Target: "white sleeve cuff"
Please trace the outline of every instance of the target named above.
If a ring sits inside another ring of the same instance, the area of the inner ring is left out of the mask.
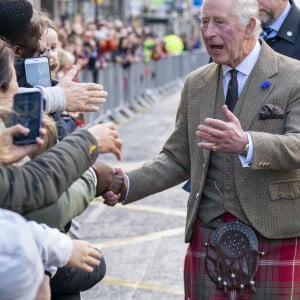
[[[93,177],[95,186],[97,186],[97,176],[93,168],[92,167],[88,167],[90,168],[87,170],[88,173],[89,171],[92,176]]]
[[[251,135],[247,132],[246,132],[248,139],[249,146],[247,156],[239,155],[239,158],[242,165],[242,167],[250,167],[251,162],[252,164],[253,156],[253,143]]]
[[[130,181],[128,175],[124,173],[125,178],[126,176],[127,182],[127,189],[126,194],[124,198],[120,203],[123,204],[125,204],[128,196],[130,185]]]
[[[57,85],[56,86],[50,87],[35,86],[35,88],[38,88],[41,92],[45,101],[45,108],[44,110],[47,114],[55,112],[62,112],[66,110],[66,104],[67,104],[64,92],[62,88]]]

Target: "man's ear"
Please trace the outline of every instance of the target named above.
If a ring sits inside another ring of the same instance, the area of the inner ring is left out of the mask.
[[[256,20],[254,18],[250,18],[250,19],[247,25],[246,24],[246,29],[245,36],[248,40],[251,37],[255,29],[256,24]]]

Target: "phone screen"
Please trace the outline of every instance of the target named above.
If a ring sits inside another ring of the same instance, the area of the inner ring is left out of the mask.
[[[40,137],[39,130],[41,128],[42,110],[42,97],[41,92],[37,91],[32,92],[19,93],[14,96],[13,103],[13,110],[12,121],[13,125],[20,124],[30,129],[29,135],[25,136],[21,134],[15,135],[13,139],[14,144],[23,145],[36,143],[36,137]]]
[[[24,60],[25,67],[26,81],[32,86],[40,85],[46,87],[52,86],[51,85],[51,81],[50,72],[49,61],[47,57],[37,57],[33,58],[28,58]]]

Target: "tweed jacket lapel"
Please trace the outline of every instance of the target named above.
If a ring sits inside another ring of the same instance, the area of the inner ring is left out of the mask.
[[[246,131],[250,128],[252,123],[257,119],[259,109],[264,103],[274,87],[273,76],[278,73],[277,57],[273,50],[267,46],[265,42],[261,41],[262,45],[261,54],[248,79],[240,96],[234,111],[234,113],[239,119],[244,130]],[[198,112],[192,116],[189,120],[193,129],[195,130],[199,124],[203,124],[205,118],[209,117],[214,118],[214,112],[215,108],[219,82],[222,82],[222,71],[221,66],[214,63],[206,66],[205,75],[204,77],[202,73],[199,77],[199,81],[194,82],[195,85],[191,87],[191,110]],[[195,153],[196,157],[191,157],[191,161],[198,161],[202,155],[203,162],[207,163],[210,157],[210,151],[196,151]],[[270,84],[269,88],[262,88],[261,83],[269,80]]]
[[[220,66],[212,62],[211,68],[207,69],[205,76],[202,76],[198,86],[191,90],[193,91],[190,99],[195,99],[195,108],[198,113],[196,118],[192,118],[189,120],[193,122],[194,128],[197,128],[200,124],[204,124],[204,119],[209,117],[210,118],[214,118],[215,106],[218,88],[219,79],[222,71]],[[204,161],[208,160],[210,156],[210,151],[199,151],[199,148],[197,152],[198,154],[202,153]],[[206,100],[209,99],[209,101]]]
[[[242,125],[244,131],[248,131],[252,123],[258,115],[259,108],[261,107],[268,97],[274,87],[274,83],[271,77],[278,73],[277,59],[272,49],[266,46],[265,42],[262,42],[261,54],[256,64],[253,69],[248,78],[241,94],[234,113],[239,119]],[[266,88],[261,87],[262,82],[267,82],[265,81],[270,81],[270,86]]]

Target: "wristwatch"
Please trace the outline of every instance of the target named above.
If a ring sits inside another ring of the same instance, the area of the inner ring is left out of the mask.
[[[240,154],[241,155],[246,157],[248,154],[249,147],[249,143],[247,143],[243,148]]]

